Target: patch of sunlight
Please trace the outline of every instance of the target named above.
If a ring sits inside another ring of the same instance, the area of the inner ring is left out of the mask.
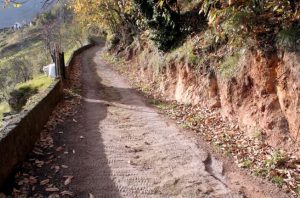
[[[49,77],[45,75],[39,75],[33,79],[23,83],[19,83],[16,87],[16,89],[22,89],[29,88],[33,90],[33,89],[37,89],[40,93],[41,92],[45,90],[52,84],[53,80]]]

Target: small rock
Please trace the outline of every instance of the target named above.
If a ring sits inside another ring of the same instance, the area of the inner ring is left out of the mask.
[[[138,165],[132,161],[131,159],[130,161],[129,159],[128,164],[133,165]]]

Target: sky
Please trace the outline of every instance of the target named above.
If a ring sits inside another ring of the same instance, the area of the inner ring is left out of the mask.
[[[4,7],[0,5],[0,28],[13,26],[16,22],[21,22],[24,20],[29,21],[33,19],[42,9],[43,4],[42,1],[43,0],[29,0],[29,1],[25,3],[20,7],[18,8],[10,7],[2,8]]]

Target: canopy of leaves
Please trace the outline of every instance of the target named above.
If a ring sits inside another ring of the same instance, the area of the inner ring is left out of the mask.
[[[143,17],[142,20],[151,31],[151,38],[157,45],[159,49],[165,51],[169,49],[181,33],[180,29],[179,20],[179,14],[172,10],[168,3],[172,3],[168,1],[165,5],[163,1],[159,2],[156,2],[152,0],[142,1],[144,0],[134,0],[137,7]]]
[[[119,31],[120,24],[128,20],[129,16],[133,14],[133,10],[132,1],[107,0],[74,0],[72,6],[73,9],[77,15],[79,21],[84,24],[88,27],[98,26],[110,33],[115,33]]]
[[[295,40],[294,33],[288,34],[282,34],[284,29],[291,30],[298,26],[300,15],[300,5],[299,1],[293,0],[199,0],[195,7],[198,8],[198,14],[204,15],[210,28],[214,34],[216,42],[222,40],[231,43],[236,43],[241,44],[249,38],[254,40],[259,45],[265,45],[261,43],[267,43],[272,49],[276,41],[283,37],[278,35],[281,31],[281,35],[292,35],[294,38],[288,39],[283,38],[285,40]],[[174,43],[180,34],[182,29],[186,27],[181,18],[180,7],[183,3],[182,0],[130,0],[126,1],[122,0],[73,0],[72,6],[76,13],[80,22],[85,24],[88,28],[96,25],[112,35],[117,34],[122,31],[125,24],[131,24],[130,28],[137,28],[143,31],[150,30],[150,37],[157,45],[159,49],[166,50]],[[185,0],[184,4],[189,4]],[[202,20],[197,23],[203,23]]]
[[[202,3],[200,12],[206,15],[209,25],[217,31],[219,37],[225,39],[225,37],[233,42],[237,39],[240,39],[244,37],[249,37],[254,39],[259,42],[263,40],[273,39],[274,40],[275,36],[266,38],[266,34],[273,35],[278,33],[281,29],[292,26],[299,22],[300,16],[300,5],[298,1],[292,0],[230,0],[226,1],[220,0],[202,0]]]

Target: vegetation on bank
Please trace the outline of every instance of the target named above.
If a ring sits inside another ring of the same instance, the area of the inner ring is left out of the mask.
[[[11,90],[9,100],[4,102],[0,103],[0,129],[2,124],[3,114],[11,112],[13,113],[17,113],[21,111],[22,109],[26,108],[30,108],[39,99],[40,95],[41,94],[53,83],[53,79],[45,75],[40,75],[38,76],[37,76],[31,80],[21,83],[18,84]]]
[[[45,75],[41,75],[39,76],[38,76],[33,79],[23,83],[17,84],[16,86],[10,94],[10,100],[8,101],[11,108],[13,110],[17,112],[21,110],[23,108],[29,107],[33,104],[34,104],[37,98],[34,96],[40,93],[42,93],[53,83],[53,79]]]
[[[215,0],[211,1],[205,0],[200,0],[192,2],[185,0],[172,1],[166,0],[136,0],[120,2],[116,0],[102,1],[83,1],[75,0],[73,5],[74,9],[77,14],[80,21],[90,26],[94,25],[99,26],[109,34],[109,38],[116,39],[124,39],[125,33],[132,33],[126,36],[131,37],[136,36],[142,32],[149,30],[149,38],[155,42],[159,48],[162,47],[167,50],[173,47],[179,41],[178,37],[183,36],[192,32],[209,30],[210,37],[213,37],[213,42],[218,43],[224,42],[239,45],[251,40],[259,47],[269,47],[260,45],[264,44],[275,45],[276,41],[280,42],[289,40],[291,41],[299,39],[297,32],[299,27],[300,8],[299,3],[291,0],[270,0],[266,1],[262,0],[255,0],[245,1],[235,0],[225,1]],[[192,21],[197,24],[188,24]]]
[[[26,82],[18,84],[17,85],[15,89],[21,90],[26,88],[28,87],[32,89],[37,89],[38,91],[42,91],[46,90],[53,81],[54,80],[45,75],[40,75],[35,78]]]
[[[110,0],[102,1],[94,0],[88,1],[74,0],[72,6],[77,16],[76,20],[88,29],[99,28],[105,32],[109,44],[108,48],[119,54],[130,49],[142,48],[146,45],[151,46],[153,43],[158,49],[164,53],[172,53],[178,50],[187,42],[189,42],[187,58],[188,63],[195,66],[195,68],[201,68],[207,64],[214,65],[216,70],[226,77],[230,76],[236,69],[234,68],[239,59],[240,53],[246,49],[259,50],[267,56],[271,53],[275,53],[281,51],[298,51],[300,36],[300,2],[289,0],[252,0],[248,1],[236,0],[225,1],[215,0],[211,1],[205,0],[198,0],[194,1],[184,0],[134,0],[126,1]],[[212,59],[210,54],[216,54]]]

